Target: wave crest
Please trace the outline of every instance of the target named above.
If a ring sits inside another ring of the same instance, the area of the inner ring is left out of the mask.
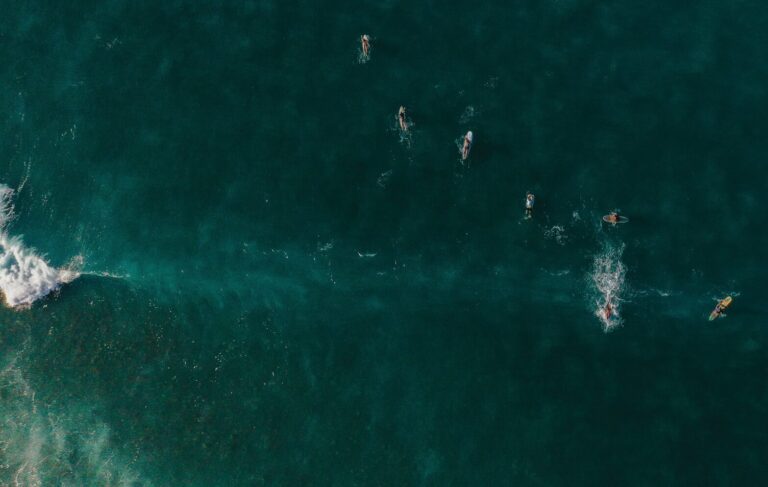
[[[13,202],[14,190],[4,185],[0,185],[0,291],[7,306],[14,308],[26,307],[57,289],[63,284],[71,282],[80,275],[77,271],[70,269],[58,269],[51,266],[31,248],[26,248],[20,237],[12,237],[7,232],[8,225],[15,217]]]

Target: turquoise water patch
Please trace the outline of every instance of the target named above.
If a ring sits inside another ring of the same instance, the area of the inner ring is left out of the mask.
[[[176,2],[159,5],[114,0],[104,3],[9,5],[1,20],[0,175],[5,205],[0,222],[0,285],[7,305],[0,312],[0,483],[11,485],[642,485],[759,484],[766,476],[766,443],[757,426],[765,422],[763,265],[766,255],[765,197],[765,7],[756,1],[731,5],[707,0],[692,6],[619,2],[447,3]],[[735,298],[725,318],[707,322],[710,311],[727,294]],[[474,141],[467,161],[460,157],[461,138],[471,129]],[[630,222],[612,227],[600,219],[616,209]],[[408,134],[401,133],[396,116],[401,105],[407,108]],[[361,34],[371,36],[371,56],[361,62]],[[523,212],[527,191],[537,195],[531,219]]]

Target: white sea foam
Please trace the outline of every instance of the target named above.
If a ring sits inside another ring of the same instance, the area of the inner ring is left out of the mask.
[[[12,200],[14,191],[6,186],[0,184],[0,290],[7,306],[12,307],[24,307],[29,305],[59,288],[63,284],[70,282],[79,276],[79,272],[73,268],[66,268],[58,269],[51,266],[41,257],[37,255],[33,249],[27,248],[19,237],[12,237],[7,232],[7,227],[14,217],[14,211]]]
[[[592,298],[596,306],[595,314],[601,321],[606,332],[622,323],[619,310],[622,302],[622,296],[625,286],[625,277],[626,271],[621,259],[624,248],[623,244],[617,247],[606,244],[604,250],[594,258],[593,265],[589,276],[593,292]],[[606,317],[604,310],[607,303],[611,302],[612,314],[610,318]]]
[[[464,124],[468,122],[474,118],[477,112],[474,106],[470,105],[465,108],[465,109],[459,119],[459,124]]]
[[[411,146],[412,140],[412,133],[411,128],[415,125],[412,119],[411,119],[406,116],[405,125],[406,123],[406,130],[403,130],[400,124],[399,117],[399,113],[393,116],[394,121],[393,128],[398,132],[400,141],[402,143],[409,147]]]
[[[0,394],[4,398],[0,405],[0,485],[6,486],[23,487],[101,485],[117,486],[152,485],[148,480],[142,479],[136,469],[136,458],[123,454],[110,441],[111,431],[108,425],[95,416],[93,405],[68,402],[49,403],[36,398],[37,394],[28,379],[22,356],[16,355],[6,359],[0,371]]]
[[[544,231],[545,238],[554,240],[556,242],[561,246],[566,244],[568,237],[563,226],[559,225],[555,225],[550,228]]]

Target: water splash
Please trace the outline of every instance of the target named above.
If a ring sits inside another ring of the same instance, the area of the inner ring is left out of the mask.
[[[595,309],[595,314],[603,324],[604,331],[609,331],[622,323],[620,308],[625,287],[625,277],[626,271],[621,259],[625,245],[615,246],[606,244],[602,252],[595,256],[589,277]],[[609,317],[605,311],[606,307],[610,302],[611,312]]]
[[[11,237],[6,230],[7,226],[15,217],[14,208],[12,202],[14,191],[5,185],[0,185],[0,286],[6,306],[13,308],[26,308],[39,299],[58,289],[61,285],[72,281],[80,275],[74,267],[58,269],[51,266],[42,258],[35,253],[34,249],[27,248],[19,237]]]
[[[555,225],[545,230],[544,233],[545,238],[554,240],[558,244],[562,246],[566,244],[568,237],[563,226],[559,225]]]
[[[468,123],[470,121],[477,115],[477,111],[474,106],[470,105],[465,108],[459,119],[459,123],[462,124]]]
[[[412,119],[408,117],[406,112],[405,125],[405,131],[400,125],[399,116],[397,113],[394,117],[394,126],[398,133],[400,142],[410,148],[412,141],[412,133],[411,128],[415,125]]]

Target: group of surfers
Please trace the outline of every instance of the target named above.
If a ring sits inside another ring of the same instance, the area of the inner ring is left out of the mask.
[[[471,130],[464,135],[460,153],[463,162],[468,159],[472,145],[473,139],[473,134]],[[723,315],[726,308],[730,305],[731,299],[728,297],[719,301],[715,309],[710,316],[710,321]],[[397,118],[400,128],[403,133],[409,133],[409,125],[406,118],[406,107],[400,106],[397,114]],[[613,211],[603,217],[604,222],[614,225],[628,221],[625,217],[621,216],[618,211]],[[527,219],[532,216],[535,201],[535,197],[531,192],[527,192],[525,202],[525,212]],[[615,310],[609,295],[601,312],[607,321],[615,314]],[[363,55],[367,58],[369,57],[371,45],[369,36],[365,34],[361,36],[361,47]]]

